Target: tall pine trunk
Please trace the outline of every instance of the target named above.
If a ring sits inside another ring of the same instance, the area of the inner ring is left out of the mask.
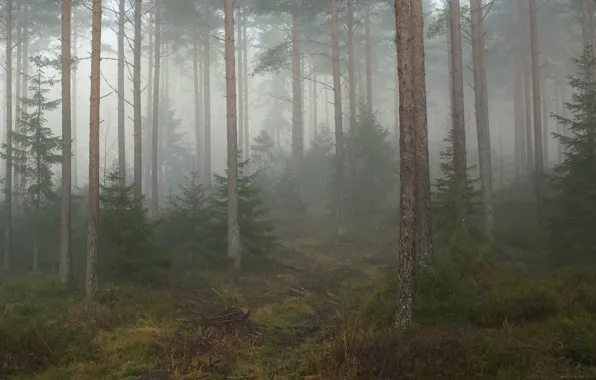
[[[411,116],[413,120],[413,127],[415,131],[416,199],[416,262],[426,262],[432,256],[431,197],[428,140],[428,130],[426,88],[424,44],[423,12],[421,1],[413,1],[410,6],[411,34],[412,46],[411,50],[412,58],[412,89],[413,93],[412,102],[416,105]]]
[[[17,0],[15,16],[16,38],[16,73],[15,77],[16,85],[15,94],[16,112],[13,129],[18,133],[20,129],[20,112],[22,100],[21,88],[22,70],[22,4],[23,0]],[[13,158],[14,182],[14,202],[18,208],[21,204],[21,189],[25,187],[20,185],[24,182],[21,177],[20,162],[25,158],[17,152]]]
[[[153,142],[152,144],[153,108],[153,82],[154,60],[154,32],[155,14],[153,9],[149,15],[148,30],[148,45],[147,85],[147,100],[146,127],[144,131],[147,135],[146,146],[143,157],[144,169],[144,173],[143,177],[145,180],[144,188],[146,193],[150,193],[151,185],[151,170],[153,161],[152,156]]]
[[[72,171],[72,184],[76,189],[78,186],[78,157],[79,153],[78,149],[77,130],[77,78],[77,64],[72,70],[72,79],[71,90],[72,94],[71,98],[72,132],[72,143],[71,147],[72,159],[71,165]],[[72,47],[72,55],[78,62],[78,45],[77,41],[78,37],[75,21],[75,15],[74,8],[71,15]]]
[[[472,27],[473,72],[474,78],[475,110],[477,133],[477,140],[479,156],[480,182],[481,182],[484,228],[485,233],[492,241],[492,233],[494,225],[492,201],[492,173],[491,156],[490,133],[488,109],[488,98],[486,74],[485,49],[483,23],[484,18],[482,4],[481,0],[470,0]]]
[[[90,129],[89,152],[89,203],[88,207],[89,217],[88,248],[87,257],[86,280],[86,294],[88,298],[92,298],[98,288],[98,259],[99,237],[99,157],[100,99],[100,70],[101,48],[101,36],[102,0],[93,0],[92,5],[92,30],[91,53],[90,99]]]
[[[134,46],[133,61],[134,65],[133,70],[133,94],[134,116],[134,195],[137,200],[141,199],[142,193],[143,169],[143,159],[142,154],[143,150],[142,127],[142,114],[141,109],[142,105],[141,96],[141,53],[142,31],[142,4],[141,0],[135,0],[134,17],[135,22],[134,41]]]
[[[13,148],[12,137],[13,132],[12,103],[12,24],[13,0],[7,0],[6,17],[6,28],[7,32],[6,45],[6,138],[6,163],[5,184],[6,224],[5,226],[4,269],[8,271],[10,267],[11,244],[12,236],[12,173],[13,168],[12,155]]]
[[[70,283],[72,274],[71,267],[71,191],[72,187],[71,170],[72,151],[71,144],[71,130],[72,126],[71,121],[71,11],[70,0],[62,0],[61,4],[62,8],[62,24],[61,61],[62,65],[61,76],[61,81],[62,97],[61,101],[62,111],[62,163],[61,194],[61,213],[60,236],[60,259],[59,272],[61,283]]]
[[[242,123],[244,137],[245,155],[245,159],[250,159],[250,143],[249,120],[249,86],[248,63],[248,50],[249,46],[248,41],[248,8],[245,8],[244,12],[243,31],[243,48],[242,48],[244,60],[243,69],[243,77],[244,89],[243,100],[244,104],[243,109],[244,113]]]
[[[541,122],[542,118],[541,109],[541,88],[539,66],[539,55],[538,38],[536,22],[536,4],[535,0],[528,0],[529,10],[530,15],[531,49],[532,86],[533,94],[533,113],[534,129],[535,169],[534,178],[537,203],[537,210],[539,218],[542,212],[541,208],[542,198],[542,186],[544,167],[542,132],[542,126]]]
[[[365,39],[366,47],[365,45],[366,55],[366,93],[367,107],[369,112],[372,113],[373,109],[373,95],[372,72],[372,48],[371,25],[370,4],[367,4],[365,18]]]
[[[126,186],[126,163],[125,156],[126,152],[125,135],[125,102],[124,67],[125,53],[124,55],[125,13],[125,0],[119,0],[118,29],[118,91],[118,152],[119,184],[122,188]]]
[[[152,158],[151,175],[151,202],[150,213],[153,218],[157,218],[159,201],[158,186],[159,169],[158,165],[159,135],[159,121],[160,93],[160,75],[161,53],[161,13],[160,0],[156,0],[155,5],[155,16],[154,63],[153,99],[152,120],[152,145],[151,154]]]
[[[303,123],[302,114],[303,102],[302,98],[301,57],[301,26],[300,15],[296,14],[292,16],[292,30],[291,34],[292,42],[292,159],[295,175],[300,179],[302,159],[303,155]],[[301,185],[299,185],[299,194],[301,194]]]
[[[203,79],[204,121],[203,152],[204,156],[203,163],[203,169],[204,183],[207,189],[209,189],[211,184],[211,106],[210,97],[211,93],[210,88],[210,24],[205,24],[203,43],[204,43],[203,50]]]
[[[236,102],[235,54],[234,41],[234,15],[233,0],[224,0],[224,23],[225,45],[226,90],[227,146],[227,236],[228,248],[227,250],[228,258],[232,260],[235,269],[239,269],[241,264],[241,247],[240,234],[238,220],[238,152]]]
[[[192,63],[193,67],[193,81],[194,103],[195,139],[196,159],[197,164],[202,163],[203,152],[201,126],[201,108],[200,104],[201,100],[199,87],[200,85],[199,77],[200,73],[199,66],[199,36],[196,32],[193,41]]]
[[[396,44],[399,86],[400,150],[400,212],[398,285],[400,290],[396,304],[395,326],[400,332],[409,328],[412,322],[414,289],[414,279],[416,263],[416,190],[416,134],[414,122],[414,114],[412,52],[410,16],[410,0],[395,0],[395,19],[397,35]]]
[[[342,235],[344,231],[345,219],[345,196],[344,145],[342,104],[341,83],[340,55],[339,42],[339,19],[338,0],[332,0],[332,7],[331,11],[332,17],[332,69],[333,83],[334,107],[334,120],[336,157],[335,161],[336,179],[335,189],[336,203],[336,215],[338,234]]]
[[[244,161],[246,154],[246,148],[244,145],[244,130],[243,126],[244,116],[244,103],[243,96],[244,98],[243,63],[243,44],[242,40],[243,34],[242,35],[243,23],[243,8],[237,8],[237,44],[236,48],[237,52],[237,85],[238,87],[237,92],[238,100],[237,104],[238,110],[238,137],[239,149],[242,161]]]
[[[457,212],[457,217],[460,224],[466,230],[468,214],[466,199],[467,201],[467,167],[465,127],[464,98],[462,52],[461,35],[460,8],[459,0],[449,0],[449,17],[451,50],[452,84],[452,92],[453,106],[451,111],[454,135],[453,149],[454,153],[455,185],[458,199]]]

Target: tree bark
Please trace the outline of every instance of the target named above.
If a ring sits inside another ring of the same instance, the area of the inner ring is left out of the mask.
[[[524,89],[525,126],[526,157],[527,171],[528,173],[532,173],[534,169],[534,158],[532,132],[532,118],[531,89],[528,62],[528,39],[527,26],[524,15],[524,1],[519,1],[518,13],[520,48],[519,52],[522,65],[522,70]]]
[[[153,88],[154,54],[154,32],[155,14],[153,9],[149,15],[148,32],[148,59],[147,76],[148,80],[147,87],[147,107],[146,128],[144,132],[147,134],[147,138],[146,142],[147,146],[144,151],[143,160],[142,162],[145,163],[143,179],[144,177],[146,181],[144,186],[146,193],[150,193],[152,175],[151,174],[152,165],[153,161],[152,156],[153,142],[152,144],[153,108]]]
[[[242,121],[244,133],[245,159],[250,159],[250,142],[249,119],[249,86],[248,63],[248,48],[249,50],[247,27],[248,29],[248,8],[244,8],[243,35],[243,46],[244,60],[243,71],[244,81],[243,79],[244,87],[244,93],[243,98],[244,106],[243,108],[244,112],[244,116]]]
[[[203,169],[204,183],[207,189],[210,189],[211,183],[211,123],[210,80],[210,24],[205,24],[203,43],[203,57],[204,61],[203,66],[203,73],[204,77],[203,81],[204,107],[204,123],[203,154],[204,152]]]
[[[339,14],[337,0],[332,0],[332,7],[331,11],[332,17],[332,68],[333,84],[334,106],[335,140],[336,160],[335,158],[336,170],[336,215],[338,234],[342,235],[344,231],[345,219],[345,190],[344,185],[345,181],[344,162],[344,141],[343,124],[340,63],[339,36]]]
[[[90,129],[89,152],[89,221],[88,244],[86,276],[86,294],[88,298],[92,298],[98,288],[98,259],[99,237],[99,139],[100,117],[100,70],[101,48],[101,36],[102,0],[93,0],[92,5],[92,30],[91,53],[90,110]]]
[[[16,113],[14,123],[14,131],[19,132],[21,128],[20,124],[22,96],[21,92],[22,64],[22,0],[17,0],[16,7],[14,25],[16,28],[16,78],[15,101],[16,105],[15,109]],[[14,202],[18,208],[21,204],[21,189],[20,184],[22,183],[20,165],[19,164],[23,157],[17,153],[13,158],[14,182]]]
[[[126,152],[125,133],[125,104],[124,67],[125,54],[124,53],[125,15],[125,0],[119,0],[119,7],[118,22],[119,26],[118,33],[118,111],[118,152],[119,184],[122,188],[126,186],[126,161],[125,156]]]
[[[546,79],[542,85],[542,92],[541,96],[542,98],[542,109],[541,107],[542,115],[542,142],[543,148],[544,166],[544,170],[548,170],[550,161],[549,156],[549,103],[545,93]]]
[[[142,154],[143,150],[142,129],[142,114],[141,109],[142,105],[141,96],[141,63],[142,23],[142,4],[141,0],[135,0],[134,16],[135,24],[134,46],[135,50],[133,54],[134,65],[133,70],[133,89],[134,121],[134,194],[137,200],[141,199],[142,193],[143,171],[143,159]]]
[[[467,230],[467,221],[468,217],[467,202],[467,167],[465,126],[464,103],[464,95],[462,63],[461,29],[460,14],[460,7],[459,0],[449,0],[450,37],[451,41],[452,88],[452,95],[453,101],[452,114],[452,118],[454,134],[454,150],[455,184],[458,198],[457,215],[460,225]]]
[[[199,86],[199,62],[198,43],[199,37],[197,32],[193,41],[193,54],[192,58],[193,70],[193,80],[194,102],[195,139],[196,159],[198,166],[202,161],[203,151],[201,127],[201,117],[200,102],[201,102]]]
[[[492,173],[491,156],[490,133],[488,109],[488,97],[486,76],[485,49],[483,23],[484,18],[481,0],[470,0],[472,27],[473,72],[474,78],[475,109],[480,176],[481,183],[484,227],[484,232],[491,241],[494,227],[492,200]]]
[[[10,263],[12,232],[12,172],[13,168],[12,161],[12,135],[13,133],[12,102],[12,22],[13,0],[7,0],[6,17],[6,28],[7,32],[6,47],[6,129],[7,133],[6,138],[6,162],[5,185],[6,221],[4,256],[4,270],[10,270]]]
[[[301,58],[301,36],[300,15],[293,15],[292,22],[292,101],[293,105],[292,114],[292,157],[295,173],[300,178],[301,165],[303,154],[303,138],[302,101]]]
[[[371,29],[371,25],[370,4],[367,4],[366,8],[365,21],[366,61],[366,92],[367,106],[369,113],[373,113],[373,95],[372,72],[372,46]]]
[[[520,179],[525,172],[527,167],[526,162],[525,123],[524,117],[525,113],[523,97],[523,64],[521,52],[519,51],[515,54],[517,55],[516,72],[513,77],[514,97],[513,95],[514,121],[514,129],[515,161],[515,170],[516,178]],[[520,50],[521,46],[518,46],[518,50]]]
[[[539,62],[538,39],[536,21],[536,4],[535,0],[528,0],[530,17],[531,45],[531,57],[533,93],[533,107],[534,135],[535,139],[534,143],[535,155],[535,176],[534,178],[537,203],[537,211],[540,220],[542,213],[542,185],[544,170],[542,136],[542,126],[541,122],[542,118],[541,109],[541,88],[539,66]]]
[[[395,0],[395,18],[397,35],[396,46],[398,65],[399,90],[400,144],[400,219],[398,284],[399,288],[395,321],[395,326],[400,332],[409,328],[412,322],[416,252],[416,233],[417,229],[416,220],[416,137],[414,121],[413,77],[410,14],[410,0]]]
[[[233,0],[224,0],[224,16],[225,50],[226,76],[226,106],[227,128],[227,195],[228,201],[227,220],[228,258],[232,260],[235,269],[239,269],[241,264],[241,247],[240,234],[238,222],[238,151],[237,128],[236,101],[236,92],[234,34],[234,15]]]
[[[62,0],[61,4],[62,8],[62,25],[61,58],[62,64],[61,77],[62,97],[61,101],[62,109],[62,154],[61,203],[60,256],[59,275],[62,283],[70,283],[72,278],[71,263],[71,193],[72,186],[71,171],[72,150],[71,145],[71,45],[71,9],[70,0]]]
[[[424,45],[423,12],[421,1],[413,1],[410,6],[411,34],[412,45],[411,49],[412,59],[412,87],[413,95],[412,100],[415,105],[412,116],[415,135],[416,195],[416,262],[427,262],[432,256],[432,248],[431,195],[429,163],[427,106],[426,91]]]
[[[243,98],[244,96],[243,65],[244,61],[243,56],[243,43],[242,39],[243,19],[243,10],[241,7],[237,9],[237,44],[236,48],[237,52],[237,84],[238,88],[237,92],[238,96],[238,131],[238,137],[240,156],[242,161],[244,161],[246,156],[246,148],[244,145],[244,130],[243,126],[244,116],[244,102]]]
[[[75,18],[74,8],[71,16],[72,46],[72,56],[77,60],[77,64],[72,70],[71,99],[71,112],[72,118],[71,122],[72,130],[72,142],[71,146],[72,154],[72,160],[71,164],[72,172],[72,184],[76,189],[78,186],[78,157],[79,153],[78,149],[77,130],[77,76],[78,56],[77,58],[78,50],[78,45],[77,41],[78,37],[76,26],[74,22]]]
[[[161,17],[161,13],[160,0],[156,0],[155,5],[155,20],[154,65],[153,99],[152,122],[152,164],[151,187],[151,204],[150,213],[153,218],[157,218],[159,201],[158,186],[159,169],[158,165],[159,135],[160,82],[161,48],[161,33],[160,29]]]

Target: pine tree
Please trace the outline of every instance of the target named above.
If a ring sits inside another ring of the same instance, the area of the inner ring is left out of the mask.
[[[33,273],[37,272],[38,267],[39,247],[40,215],[43,201],[57,199],[53,178],[52,165],[62,162],[60,152],[62,143],[61,138],[54,136],[51,128],[47,127],[46,113],[58,109],[61,100],[52,100],[47,97],[53,86],[59,82],[45,74],[48,68],[56,67],[57,62],[41,55],[37,55],[31,58],[31,62],[34,68],[34,73],[29,79],[30,83],[29,90],[32,96],[21,98],[21,106],[18,110],[18,119],[17,129],[13,134],[13,153],[15,169],[19,173],[26,188],[22,189],[25,193],[25,211],[31,215],[33,223]]]
[[[204,261],[208,263],[214,260],[207,255],[206,248],[206,242],[208,238],[208,225],[210,216],[210,212],[207,207],[207,202],[205,186],[200,181],[200,177],[199,173],[195,171],[188,176],[185,184],[180,185],[179,192],[173,194],[168,201],[168,206],[166,215],[162,223],[164,227],[164,243],[172,250],[183,255],[190,255],[191,264],[195,264],[198,256]]]
[[[587,48],[581,57],[574,60],[578,68],[578,74],[569,77],[569,83],[574,90],[571,101],[565,105],[571,114],[570,118],[555,115],[556,120],[570,131],[566,135],[554,134],[564,148],[563,161],[553,169],[553,174],[549,180],[554,194],[551,202],[553,213],[547,220],[547,226],[550,232],[554,257],[561,264],[576,262],[588,258],[592,260],[596,259],[596,236],[593,229],[593,223],[596,218],[596,141],[596,83],[594,76],[595,62],[591,48]]]
[[[272,233],[273,229],[271,223],[266,217],[268,211],[264,206],[263,191],[255,183],[258,173],[249,174],[245,172],[247,161],[238,164],[238,189],[239,201],[238,206],[239,216],[238,220],[240,233],[242,254],[246,259],[264,256],[274,248],[277,240]],[[211,202],[213,217],[210,228],[210,245],[213,252],[225,252],[227,244],[227,180],[225,176],[215,174],[215,192]],[[225,260],[221,254],[221,261]]]

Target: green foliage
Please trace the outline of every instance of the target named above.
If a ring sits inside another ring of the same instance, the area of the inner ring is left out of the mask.
[[[60,104],[60,100],[49,100],[48,95],[57,81],[47,76],[46,71],[54,62],[45,56],[37,55],[31,58],[31,62],[35,70],[29,79],[30,83],[29,87],[30,97],[22,97],[21,102],[21,108],[17,110],[17,129],[13,134],[13,153],[15,170],[21,174],[23,183],[26,183],[26,194],[31,206],[47,199],[55,199],[52,166],[62,161],[60,153],[62,141],[59,137],[54,136],[51,128],[47,127],[46,114],[57,109]]]
[[[596,235],[591,227],[596,217],[596,205],[594,201],[596,194],[596,83],[593,78],[595,62],[590,49],[585,49],[583,55],[575,61],[578,67],[578,75],[569,77],[569,82],[574,90],[572,100],[565,105],[572,115],[571,119],[556,115],[557,121],[569,130],[569,135],[554,134],[564,148],[564,157],[562,162],[553,169],[554,174],[550,179],[550,184],[554,192],[551,202],[554,213],[548,219],[548,229],[552,238],[551,245],[555,259],[560,263],[567,264],[584,260],[594,261],[596,249]]]
[[[258,135],[254,138],[253,143],[250,148],[251,150],[251,159],[256,166],[260,170],[265,170],[270,168],[273,164],[274,154],[273,150],[275,147],[275,143],[269,133],[265,129],[261,129]]]
[[[102,207],[101,214],[101,225],[102,246],[101,263],[105,271],[105,275],[113,280],[138,282],[148,284],[157,284],[167,280],[169,261],[159,253],[154,242],[155,226],[149,219],[142,199],[134,199],[134,185],[122,187],[119,184],[119,172],[115,170],[108,174],[106,185],[101,187],[100,199]]]
[[[242,256],[248,258],[261,257],[272,251],[278,240],[272,235],[272,226],[267,217],[268,210],[264,207],[263,190],[255,184],[258,172],[248,175],[245,171],[247,161],[238,163],[238,219],[241,241]],[[215,175],[215,187],[213,196],[211,200],[211,206],[213,213],[213,218],[210,228],[210,245],[212,250],[219,255],[223,264],[227,245],[227,212],[228,198],[227,193],[228,189],[227,176]]]
[[[190,263],[194,265],[199,260],[204,264],[214,260],[208,256],[206,244],[208,237],[208,225],[210,221],[210,211],[207,207],[207,200],[204,186],[200,181],[199,172],[192,172],[185,184],[180,185],[179,191],[173,194],[168,201],[166,212],[161,224],[163,244],[171,251],[182,257],[180,261],[184,265],[188,265],[190,258]]]
[[[395,190],[397,181],[396,165],[395,161],[397,155],[392,146],[389,131],[378,122],[374,114],[370,113],[365,105],[360,105],[354,126],[355,132],[348,134],[346,150],[348,154],[346,173],[347,183],[348,183],[346,205],[349,214],[356,218],[369,217],[377,213],[385,206],[389,195]]]
[[[330,179],[334,170],[335,158],[333,153],[334,147],[334,137],[332,132],[328,125],[324,124],[318,127],[310,149],[305,153],[302,164],[304,177],[303,186],[303,198],[306,203],[312,206],[316,209],[323,209],[328,206],[328,200],[330,192]]]
[[[302,198],[299,179],[296,173],[295,167],[290,160],[286,160],[285,164],[280,174],[277,179],[275,192],[276,204],[280,209],[294,213],[303,213],[305,208]]]
[[[456,259],[463,265],[468,265],[478,247],[472,237],[477,237],[478,232],[469,227],[462,227],[457,216],[457,207],[462,201],[466,203],[469,218],[472,219],[480,213],[480,190],[473,185],[478,180],[472,180],[466,174],[467,190],[467,199],[461,200],[457,191],[456,186],[453,143],[454,136],[452,128],[445,139],[446,147],[440,154],[441,160],[439,167],[443,176],[436,179],[432,196],[434,235],[436,241],[435,248],[448,255],[455,255],[450,259]]]
[[[163,109],[160,115],[160,128],[163,128],[163,151],[159,152],[161,161],[164,166],[164,179],[161,184],[160,194],[169,194],[172,190],[172,185],[176,186],[183,183],[186,177],[186,173],[194,169],[192,163],[194,163],[191,145],[186,132],[181,131],[181,126],[182,120],[176,116],[172,101],[169,98],[162,102]]]

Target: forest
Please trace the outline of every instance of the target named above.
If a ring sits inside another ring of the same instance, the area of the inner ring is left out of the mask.
[[[596,1],[585,0],[0,0],[0,63],[0,188],[0,380],[119,380],[278,379],[295,380],[438,379],[487,380],[596,378],[596,236],[591,223],[596,221]]]

